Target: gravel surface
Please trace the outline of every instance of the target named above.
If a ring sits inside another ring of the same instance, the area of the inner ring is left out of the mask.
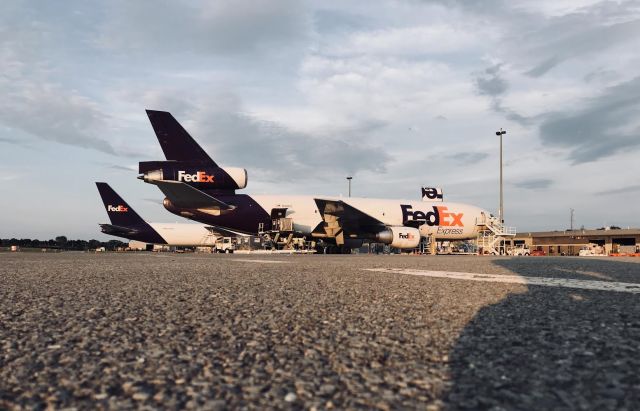
[[[640,259],[433,257],[399,256],[275,256],[64,253],[60,254],[0,253],[0,409],[95,408],[124,409],[379,409],[639,409],[640,399],[640,294],[563,289],[516,284],[488,283],[372,272],[362,268],[386,267],[632,282],[640,283]]]

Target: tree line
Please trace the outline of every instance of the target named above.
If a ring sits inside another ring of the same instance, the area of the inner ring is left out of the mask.
[[[114,250],[118,248],[127,247],[128,244],[118,240],[101,241],[93,239],[89,240],[70,240],[65,236],[58,236],[53,239],[48,240],[28,239],[18,239],[14,238],[8,239],[0,239],[0,243],[1,247],[19,246],[21,248],[41,248],[63,250],[71,250],[84,251],[104,247],[109,250]]]

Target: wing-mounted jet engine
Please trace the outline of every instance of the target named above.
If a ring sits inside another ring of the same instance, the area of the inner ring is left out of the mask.
[[[403,226],[389,226],[388,228],[376,234],[376,240],[382,243],[387,244],[393,247],[404,249],[410,249],[417,248],[421,239],[420,231],[416,228]]]

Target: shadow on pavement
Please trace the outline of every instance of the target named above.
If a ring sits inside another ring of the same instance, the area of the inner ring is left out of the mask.
[[[527,293],[512,294],[497,304],[482,308],[462,332],[450,354],[451,387],[444,397],[448,409],[637,409],[640,403],[640,294],[532,286],[528,286]],[[611,281],[640,282],[640,264],[632,262],[559,258],[545,258],[533,264],[526,258],[497,259],[494,263],[519,275]]]

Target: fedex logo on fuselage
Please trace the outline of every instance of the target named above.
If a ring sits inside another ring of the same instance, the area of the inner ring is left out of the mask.
[[[209,183],[214,183],[214,175],[209,175],[204,171],[198,171],[194,174],[188,174],[187,172],[180,170],[182,171],[178,171],[178,181],[190,182]]]
[[[398,237],[401,239],[413,239],[414,237],[414,235],[410,233],[402,234],[404,233],[398,233]]]
[[[108,205],[107,207],[107,211],[110,212],[127,212],[128,210],[128,208],[122,205],[115,206],[111,205]]]
[[[444,206],[433,206],[431,211],[425,212],[417,210],[413,211],[411,205],[401,205],[403,222],[410,221],[424,222],[426,224],[430,226],[456,226],[463,227],[464,225],[462,222],[463,213],[456,213],[448,212],[448,207]]]

